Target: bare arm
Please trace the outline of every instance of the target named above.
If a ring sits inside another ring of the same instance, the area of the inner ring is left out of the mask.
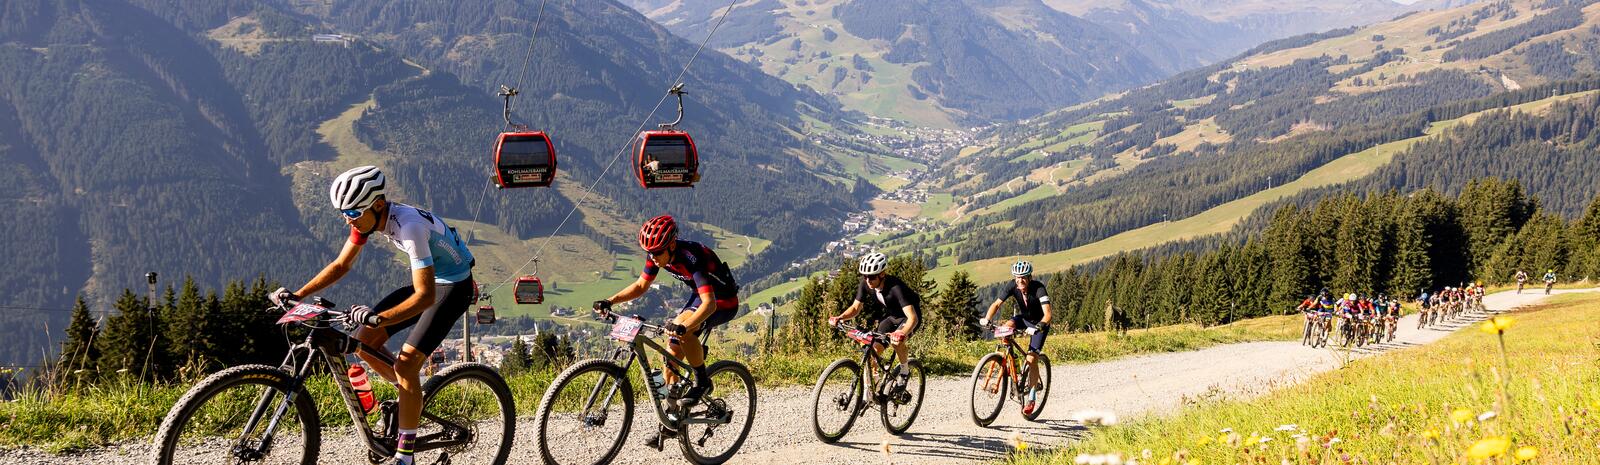
[[[1053,305],[1049,303],[1045,303],[1041,305],[1043,310],[1043,315],[1042,319],[1040,323],[1046,325],[1050,324],[1052,318],[1053,312]]]
[[[902,310],[906,316],[906,322],[897,330],[905,335],[910,332],[912,328],[916,327],[919,320],[918,312],[915,306],[907,305],[902,308]]]
[[[347,241],[336,259],[329,264],[312,279],[293,294],[303,297],[313,295],[327,288],[339,280],[350,271],[356,258],[364,246],[360,244]]]
[[[403,321],[415,316],[425,310],[435,302],[436,294],[434,279],[434,270],[432,266],[413,270],[413,292],[410,297],[396,306],[380,313],[380,321],[379,326],[386,326],[393,323]]]
[[[691,331],[698,331],[703,323],[710,317],[715,310],[715,297],[710,290],[699,293],[700,303],[699,307],[693,312],[684,326]]]
[[[847,320],[852,318],[860,313],[863,304],[858,300],[856,300],[841,314],[837,317],[841,320]]]
[[[644,294],[654,279],[644,276],[640,276],[636,281],[623,289],[606,300],[614,304],[618,303],[627,302],[638,298]]]
[[[1004,303],[1006,299],[999,299],[994,302],[989,307],[983,318],[988,320],[992,320],[994,316]]]

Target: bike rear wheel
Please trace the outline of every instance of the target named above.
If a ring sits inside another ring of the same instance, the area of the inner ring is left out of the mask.
[[[541,399],[536,415],[537,420],[535,442],[538,446],[543,463],[550,465],[565,464],[608,464],[621,449],[629,431],[634,410],[634,396],[631,384],[623,368],[610,360],[592,359],[573,364],[557,376]]]
[[[894,390],[880,402],[879,407],[882,422],[886,430],[892,434],[897,435],[903,434],[911,426],[920,410],[924,397],[926,385],[925,373],[919,359],[911,358],[906,361],[911,370],[903,388]],[[892,378],[884,382],[892,382]]]
[[[498,372],[486,365],[470,363],[455,365],[430,378],[423,388],[424,406],[418,431],[419,445],[426,450],[429,443],[453,443],[452,445],[432,450],[420,451],[416,454],[417,463],[445,463],[504,464],[508,459],[514,435],[515,419],[515,405],[508,386]]]
[[[972,385],[969,402],[971,417],[975,424],[985,428],[997,418],[1006,400],[1009,389],[1009,377],[1006,372],[1004,356],[998,353],[990,353],[979,360],[971,376]]]
[[[834,443],[844,436],[850,429],[865,401],[863,397],[864,391],[860,365],[854,360],[841,358],[828,366],[820,375],[813,392],[812,421],[813,430],[818,439],[826,443]]]
[[[1047,403],[1052,382],[1050,360],[1044,353],[1035,354],[1038,370],[1039,382],[1039,386],[1034,394],[1036,401],[1035,408],[1031,414],[1023,414],[1024,418],[1030,421],[1035,421],[1041,414]],[[1027,381],[1025,376],[1022,381]]]
[[[163,420],[154,441],[158,448],[156,462],[161,465],[215,463],[316,464],[320,448],[320,421],[314,401],[304,388],[291,389],[293,377],[279,368],[263,365],[244,365],[212,374],[194,386],[176,403]],[[265,432],[276,420],[276,428],[269,443],[265,441]]]
[[[713,424],[694,423],[683,426],[679,435],[682,452],[691,462],[701,465],[711,465],[724,463],[737,453],[752,427],[757,401],[756,388],[752,377],[747,368],[736,362],[724,360],[710,364],[708,371],[714,389],[699,406],[691,409],[688,419],[721,418],[727,423]]]

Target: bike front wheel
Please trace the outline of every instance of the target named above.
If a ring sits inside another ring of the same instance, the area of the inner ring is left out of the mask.
[[[244,365],[212,374],[191,388],[174,406],[162,422],[155,439],[157,448],[156,461],[158,465],[228,463],[299,464],[317,464],[320,447],[320,420],[314,401],[303,387],[293,388],[293,376],[277,368],[264,365]]]
[[[634,396],[631,384],[623,368],[610,360],[592,359],[573,364],[557,376],[541,399],[536,415],[537,422],[535,440],[543,463],[550,465],[583,464],[608,464],[619,452],[629,431],[634,409]]]
[[[503,464],[508,460],[515,426],[515,405],[508,386],[498,372],[486,365],[475,363],[455,365],[430,378],[423,388],[424,405],[418,430],[419,446],[416,463],[446,463]]]
[[[820,375],[813,392],[812,423],[814,434],[825,443],[834,443],[844,436],[855,422],[858,412],[865,401],[863,397],[864,391],[860,365],[853,360],[842,358],[829,365]]]
[[[919,360],[911,357],[907,362],[910,372],[903,385],[894,387],[878,404],[884,428],[891,434],[900,435],[909,429],[919,412],[924,398],[926,385],[925,372]],[[896,382],[898,375],[894,373],[885,383]]]
[[[992,353],[983,357],[977,364],[972,375],[972,388],[969,402],[972,421],[980,427],[986,427],[996,419],[1006,400],[1009,386],[1004,357],[998,353]]]

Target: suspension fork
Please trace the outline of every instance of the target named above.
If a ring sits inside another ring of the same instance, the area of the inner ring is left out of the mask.
[[[259,441],[257,452],[263,455],[270,453],[275,434],[285,413],[300,391],[309,372],[314,352],[306,342],[292,347],[279,368],[295,368],[287,390],[283,392],[283,398],[273,410],[271,418]],[[257,426],[270,406],[274,389],[268,388],[258,399],[256,406],[244,427],[239,446]],[[306,352],[303,360],[296,359],[295,354],[301,351]]]
[[[622,354],[626,352],[626,362],[621,364],[623,376],[627,376],[626,371],[631,366],[638,355],[635,350],[620,348],[613,355],[612,360],[620,360],[624,358]],[[594,386],[589,397],[586,402],[583,412],[586,415],[590,414],[600,396],[604,384],[603,380]],[[615,397],[623,380],[619,379],[606,391],[602,407],[608,407]],[[645,373],[646,389],[650,389],[648,373]],[[656,393],[651,392],[652,399]]]

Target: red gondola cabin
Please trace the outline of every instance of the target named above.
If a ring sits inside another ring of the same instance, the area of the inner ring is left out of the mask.
[[[688,133],[676,130],[655,130],[642,132],[635,142],[636,148],[635,169],[641,185],[646,188],[691,187],[699,180],[697,151],[694,142]]]
[[[481,325],[494,324],[496,320],[495,309],[492,305],[479,306],[476,316],[476,322]]]
[[[543,287],[540,278],[533,276],[523,276],[517,280],[514,290],[514,295],[515,299],[518,304],[539,304],[543,303],[544,297]]]
[[[496,180],[497,185],[502,188],[543,187],[550,186],[555,177],[557,169],[556,152],[550,139],[543,131],[530,131],[528,132],[506,132],[499,135],[495,148]]]

